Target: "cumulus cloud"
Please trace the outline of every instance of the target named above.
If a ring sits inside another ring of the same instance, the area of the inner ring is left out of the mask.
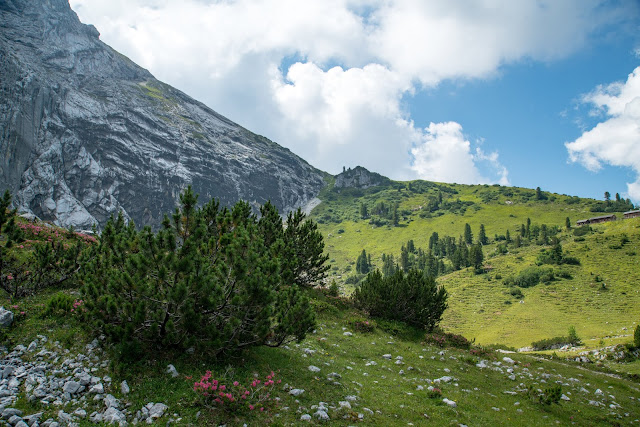
[[[346,166],[362,165],[397,179],[418,177],[466,182],[508,182],[506,168],[497,162],[497,153],[486,154],[459,142],[450,123],[433,124],[426,129],[416,128],[402,98],[447,79],[485,78],[499,72],[502,65],[526,59],[547,61],[562,57],[581,47],[593,31],[620,20],[621,7],[600,8],[601,0],[528,1],[492,0],[465,2],[406,0],[182,0],[69,0],[83,22],[95,24],[103,40],[155,74],[159,78],[183,90],[233,120],[284,145],[319,168],[336,173]],[[450,178],[441,165],[446,160],[461,174]],[[434,144],[445,150],[437,155],[430,149]]]
[[[635,201],[640,201],[640,66],[628,76],[627,82],[618,82],[599,87],[583,97],[583,102],[592,105],[597,112],[602,115],[605,120],[599,123],[593,128],[585,132],[575,141],[565,143],[569,156],[570,161],[580,163],[593,172],[602,169],[603,163],[611,165],[631,168],[637,175],[636,181],[632,183],[627,183],[629,196]]]
[[[420,178],[442,182],[451,182],[471,184],[498,182],[503,185],[509,185],[507,170],[499,162],[497,153],[486,154],[480,147],[476,147],[475,154],[470,143],[463,134],[461,124],[454,122],[430,123],[429,127],[419,131],[417,137],[420,143],[411,150],[414,160],[412,168]],[[496,176],[485,176],[479,168],[481,163],[485,163],[490,166]]]

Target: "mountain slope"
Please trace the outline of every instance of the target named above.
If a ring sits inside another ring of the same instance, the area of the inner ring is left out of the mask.
[[[156,80],[151,74],[100,41],[95,27],[81,24],[66,0],[0,0],[0,159],[0,185],[11,190],[20,209],[65,226],[89,227],[94,223],[102,224],[112,214],[120,210],[140,224],[158,225],[164,213],[172,211],[181,190],[189,184],[205,199],[218,198],[226,205],[243,198],[256,206],[270,200],[283,212],[305,205],[324,185],[324,174],[284,148],[241,127],[177,90]]]
[[[607,203],[529,189],[499,186],[446,184],[423,181],[401,182],[381,182],[375,187],[356,185],[346,188],[331,184],[318,195],[322,202],[311,213],[325,238],[327,252],[333,265],[330,275],[348,294],[361,276],[356,273],[356,261],[364,248],[370,257],[374,268],[383,268],[382,254],[394,255],[395,262],[401,263],[401,249],[411,239],[415,247],[428,252],[432,233],[438,233],[440,240],[449,235],[457,241],[464,234],[465,224],[469,224],[476,243],[481,223],[485,228],[488,242],[482,247],[488,273],[475,275],[472,267],[453,272],[449,257],[442,258],[447,271],[436,279],[450,292],[449,307],[445,312],[442,325],[449,331],[461,334],[482,344],[498,343],[515,347],[529,346],[533,341],[566,335],[569,326],[575,326],[579,335],[593,347],[602,339],[609,343],[617,343],[616,336],[631,334],[640,317],[640,218],[591,225],[593,231],[581,236],[575,236],[577,220],[605,215],[597,211]],[[536,266],[540,252],[552,246],[534,239],[517,246],[514,242],[529,218],[532,232],[544,226],[553,231],[548,243],[558,238],[566,254],[579,260],[581,265],[539,266],[555,270],[555,280],[521,290],[523,297],[515,297],[516,289],[503,285],[506,279]],[[397,203],[398,225],[394,226],[390,216]],[[573,226],[566,231],[565,222],[568,216]],[[367,209],[366,219],[362,218],[362,205]],[[512,241],[506,244],[507,231]],[[612,201],[607,209],[617,207]],[[621,219],[622,212],[613,212]]]

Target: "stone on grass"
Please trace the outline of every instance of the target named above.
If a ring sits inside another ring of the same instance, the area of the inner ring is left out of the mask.
[[[311,415],[307,414],[305,414],[301,416],[300,420],[303,421],[310,421],[312,419]]]
[[[96,384],[89,389],[89,393],[99,394],[103,394],[104,392],[104,388],[102,383],[97,383],[99,384]]]
[[[508,357],[504,357],[503,360],[505,362],[509,364],[515,364],[515,361],[512,359]]]
[[[103,421],[109,424],[113,423],[124,424],[126,423],[126,416],[120,411],[114,407],[109,407],[104,413],[102,417]]]
[[[63,392],[71,394],[73,394],[77,393],[81,386],[81,384],[75,381],[69,381],[64,384],[63,388]]]
[[[329,421],[330,419],[329,415],[328,414],[325,410],[319,409],[313,414],[315,415],[313,416],[322,421]]]
[[[149,417],[155,419],[162,417],[168,406],[162,403],[155,403],[149,410]]]
[[[121,390],[122,394],[126,395],[127,394],[130,392],[130,389],[128,385],[126,380],[123,380],[121,384]]]
[[[88,415],[87,414],[86,410],[79,408],[78,408],[71,414],[80,418],[84,418]]]
[[[391,359],[392,357],[392,355],[390,354],[385,354],[381,356],[386,359]]]
[[[484,368],[488,367],[487,362],[486,360],[481,360],[480,362],[476,364],[476,367],[480,368]]]
[[[5,309],[4,307],[0,307],[0,327],[2,327],[6,328],[10,327],[13,322],[14,318],[14,314],[10,311]]]
[[[308,370],[314,373],[320,372],[321,369],[313,365],[309,365],[311,366],[308,366]]]
[[[351,404],[347,401],[340,401],[339,404],[340,408],[352,409],[351,408]]]
[[[456,408],[457,406],[456,402],[453,401],[449,399],[445,398],[444,397],[443,401],[445,404],[453,408]]]
[[[176,369],[172,364],[169,364],[167,367],[167,373],[172,374],[170,375],[174,378],[178,376],[179,376],[179,374]]]
[[[289,395],[290,394],[295,397],[299,396],[303,394],[305,390],[303,389],[293,389],[289,391]]]
[[[113,395],[109,394],[108,394],[104,397],[103,401],[106,407],[109,408],[118,408],[120,403]]]

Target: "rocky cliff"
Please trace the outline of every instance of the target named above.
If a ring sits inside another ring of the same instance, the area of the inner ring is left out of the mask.
[[[343,188],[356,188],[365,189],[381,185],[387,184],[390,182],[389,178],[383,176],[375,172],[371,172],[365,168],[357,165],[354,169],[346,169],[341,173],[335,177],[335,183],[334,188],[338,189]]]
[[[182,189],[190,183],[203,201],[215,197],[228,206],[243,198],[256,206],[270,200],[283,212],[302,206],[314,197],[324,185],[324,174],[281,146],[243,128],[179,91],[157,80],[148,72],[100,41],[96,28],[81,23],[66,0],[0,0],[0,190],[11,189],[19,209],[64,226],[86,228],[95,223],[103,224],[111,214],[122,211],[137,223],[158,225],[164,213],[172,212]]]

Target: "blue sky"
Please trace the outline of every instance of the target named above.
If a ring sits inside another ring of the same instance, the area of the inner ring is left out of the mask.
[[[470,81],[445,81],[435,88],[422,91],[404,99],[416,123],[439,122],[454,119],[462,123],[470,140],[484,139],[484,144],[499,151],[501,162],[509,167],[509,180],[514,185],[531,188],[538,187],[560,193],[601,199],[605,191],[627,193],[626,183],[636,180],[634,172],[628,168],[611,166],[597,172],[590,171],[578,164],[570,163],[564,143],[575,139],[599,122],[589,115],[589,107],[580,102],[580,97],[602,84],[626,80],[628,73],[640,64],[640,59],[634,52],[639,39],[628,33],[611,40],[598,40],[593,45],[562,60],[548,62],[528,61],[503,67],[495,78]]]
[[[481,1],[365,0],[181,0],[69,0],[82,21],[97,26],[101,39],[166,81],[242,125],[285,146],[319,168],[337,174],[345,166],[361,165],[395,179],[419,179],[464,183],[498,183],[602,199],[604,191],[618,192],[640,204],[640,4],[637,0],[485,0]]]

